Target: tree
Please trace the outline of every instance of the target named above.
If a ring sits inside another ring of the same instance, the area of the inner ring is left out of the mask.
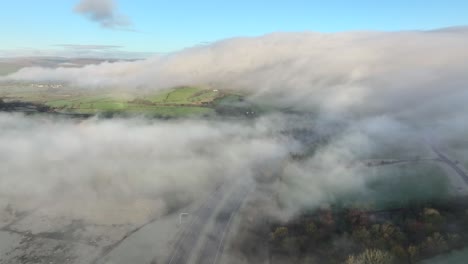
[[[355,230],[352,233],[353,240],[354,238],[357,242],[358,241],[367,246],[370,246],[372,242],[370,233],[366,228],[362,227]]]
[[[397,231],[397,227],[396,227],[392,224],[388,223],[384,223],[381,227],[382,236],[387,240],[391,239]]]
[[[288,228],[286,227],[277,227],[273,233],[271,235],[272,240],[275,241],[281,240],[285,238],[288,234]]]
[[[438,210],[431,208],[425,208],[423,214],[423,218],[424,222],[429,223],[436,228],[443,224],[445,222],[445,218],[440,214]]]
[[[352,255],[347,258],[346,264],[392,264],[396,263],[396,260],[394,256],[390,253],[386,251],[375,249],[366,249],[365,251],[360,254],[356,256]]]
[[[446,240],[445,239],[440,233],[437,232],[432,235],[433,236],[427,237],[427,239],[422,243],[422,247],[426,253],[431,255],[433,254],[437,254],[445,251],[448,250],[448,245]]]
[[[306,231],[307,235],[312,236],[316,235],[317,227],[314,222],[310,221],[312,222],[309,222],[306,226]]]
[[[391,250],[392,254],[401,259],[403,259],[407,258],[407,254],[404,248],[400,245],[394,245]]]
[[[409,257],[412,263],[413,263],[417,261],[419,257],[419,250],[418,246],[412,245],[410,245],[407,250],[408,252]]]

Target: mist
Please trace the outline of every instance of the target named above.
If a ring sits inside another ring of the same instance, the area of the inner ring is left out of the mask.
[[[56,214],[81,219],[106,222],[109,211],[122,212],[122,207],[130,211],[119,216],[122,221],[144,222],[167,214],[186,206],[214,190],[223,183],[248,182],[253,185],[268,186],[270,194],[276,192],[277,198],[269,202],[269,215],[285,220],[304,210],[330,204],[352,193],[368,193],[367,183],[375,179],[376,175],[370,173],[363,161],[374,158],[409,158],[423,146],[422,141],[410,142],[418,138],[415,130],[388,118],[367,119],[340,128],[321,122],[315,122],[303,115],[287,114],[272,114],[252,120],[232,119],[227,121],[219,120],[155,120],[142,118],[69,120],[60,118],[22,115],[18,114],[0,114],[0,166],[2,202],[5,206],[9,204],[19,211],[52,206]],[[307,143],[295,136],[293,131],[308,129]],[[292,156],[307,152],[312,147],[315,152],[295,161]],[[393,149],[387,147],[401,142],[405,147]],[[311,147],[323,137],[329,138],[317,146]],[[378,156],[388,151],[395,156]],[[436,197],[442,193],[430,195]]]
[[[284,156],[291,151],[288,146],[275,141],[279,133],[265,140],[279,151],[266,151],[247,147],[267,130],[277,131],[306,126],[322,132],[339,123],[339,136],[318,152],[311,163],[343,163],[342,159],[366,158],[375,146],[366,142],[396,142],[408,136],[422,139],[428,131],[445,141],[461,137],[467,125],[456,120],[466,120],[468,93],[466,86],[468,82],[468,35],[466,31],[442,30],[433,31],[314,33],[275,33],[255,38],[234,38],[165,55],[160,55],[140,61],[105,63],[77,68],[24,68],[0,80],[7,81],[46,81],[67,83],[79,89],[123,88],[131,91],[162,89],[179,85],[204,85],[245,92],[252,101],[315,114],[296,117],[284,127],[274,122],[260,129],[239,121],[217,122],[213,130],[205,120],[147,124],[140,120],[90,121],[77,129],[75,124],[51,121],[42,124],[22,116],[20,124],[31,122],[32,129],[13,134],[10,127],[2,132],[15,137],[11,139],[3,136],[2,141],[12,153],[3,168],[11,171],[4,175],[25,175],[29,178],[38,170],[35,166],[45,167],[46,182],[83,180],[96,174],[107,175],[113,179],[118,195],[124,196],[142,192],[139,188],[154,185],[156,192],[177,187],[191,190],[186,195],[192,195],[223,177],[239,177],[250,172],[258,157]],[[362,185],[363,180],[350,170],[334,165],[326,181],[337,179],[339,188]],[[61,165],[72,162],[78,167],[64,181]],[[43,185],[38,183],[37,191],[49,192],[53,185]],[[193,145],[197,140],[208,141],[204,146],[207,151]],[[43,150],[46,155],[36,155],[41,147],[49,141],[53,143]],[[58,163],[51,172],[44,166],[50,162]],[[309,185],[321,190],[314,178]],[[23,150],[10,142],[19,142],[27,149]],[[12,164],[23,164],[27,162],[31,170]],[[134,155],[143,158],[130,161],[126,159]],[[296,164],[287,170],[297,174]],[[310,174],[310,169],[301,169],[300,173]],[[247,158],[236,151],[251,153]],[[350,151],[359,142],[359,151]],[[231,142],[233,134],[238,138],[238,142]],[[379,135],[371,139],[369,133]],[[282,116],[282,120],[293,119]]]
[[[220,122],[210,123],[201,120],[169,122],[139,119],[123,120],[104,120],[92,119],[78,122],[74,121],[6,114],[1,114],[0,119],[1,137],[0,142],[2,159],[0,168],[2,197],[15,205],[25,202],[32,203],[29,207],[57,204],[77,217],[94,217],[90,215],[78,215],[96,212],[95,217],[101,217],[100,213],[120,207],[136,207],[136,203],[151,201],[151,212],[144,217],[152,217],[180,207],[212,190],[224,180],[247,179],[260,164],[285,158],[290,148],[287,139],[271,132],[272,125],[268,119],[251,124]],[[136,217],[130,214],[122,217]]]
[[[432,111],[431,115],[445,113],[456,106],[462,106],[467,94],[464,86],[468,80],[466,74],[468,54],[468,34],[464,31],[442,30],[435,31],[365,32],[317,33],[313,32],[291,33],[275,33],[259,37],[226,39],[209,45],[196,47],[165,55],[158,55],[142,61],[109,63],[72,69],[62,68],[53,69],[37,68],[26,68],[1,79],[13,81],[52,81],[69,83],[85,89],[96,89],[106,87],[115,87],[131,89],[161,89],[181,85],[208,85],[245,91],[253,98],[288,107],[310,110],[320,108],[325,113],[336,112],[340,113],[377,114],[419,115]]]
[[[0,188],[5,204],[14,204],[18,210],[51,206],[61,214],[106,222],[109,211],[126,208],[127,212],[120,215],[122,222],[136,220],[142,223],[177,210],[213,191],[222,183],[239,181],[247,182],[260,190],[254,194],[263,200],[262,212],[285,222],[303,211],[329,205],[360,192],[370,201],[391,194],[377,192],[368,186],[380,176],[364,165],[368,159],[409,159],[413,157],[432,157],[425,140],[429,137],[441,145],[466,142],[468,89],[468,33],[463,30],[441,30],[433,31],[313,33],[275,33],[259,37],[229,39],[139,61],[105,63],[77,68],[25,68],[0,79],[9,82],[54,82],[65,83],[78,89],[160,90],[182,85],[200,85],[245,93],[249,101],[272,106],[279,111],[248,120],[233,118],[156,120],[143,118],[129,118],[73,120],[12,114],[0,114]],[[441,197],[450,192],[448,180],[439,178],[420,184],[413,182],[405,192],[394,192],[395,199],[428,199]],[[297,136],[296,131],[304,131],[305,135]]]

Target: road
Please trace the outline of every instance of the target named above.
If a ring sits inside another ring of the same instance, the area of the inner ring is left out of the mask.
[[[226,183],[218,188],[200,207],[193,212],[189,213],[190,220],[185,225],[182,231],[177,239],[172,252],[166,262],[168,264],[181,264],[194,263],[213,264],[218,263],[223,251],[225,239],[229,230],[231,222],[247,195],[252,189],[251,185],[243,183]]]
[[[416,158],[412,159],[371,159],[362,161],[363,164],[368,167],[375,167],[388,165],[403,164],[408,163],[429,162],[436,161],[440,161],[439,159],[435,158]]]
[[[433,145],[431,144],[430,146],[434,153],[436,153],[439,159],[450,167],[463,179],[466,184],[468,184],[468,175],[454,162],[450,159],[449,159],[447,155],[446,155],[440,151]]]

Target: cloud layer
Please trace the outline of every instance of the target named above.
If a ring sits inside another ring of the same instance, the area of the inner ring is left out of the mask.
[[[206,121],[145,122],[130,120],[104,121],[90,121],[82,127],[69,122],[48,125],[25,118],[9,120],[4,116],[0,147],[5,151],[4,175],[24,175],[25,180],[35,173],[20,165],[27,163],[36,171],[42,171],[52,184],[43,186],[37,181],[39,191],[49,193],[69,168],[75,168],[76,174],[69,174],[71,186],[83,186],[84,193],[93,192],[88,182],[112,180],[111,191],[123,196],[145,193],[159,193],[165,190],[180,191],[191,196],[222,177],[253,176],[258,166],[276,164],[272,167],[286,178],[275,186],[283,195],[287,216],[303,208],[324,202],[335,194],[364,189],[369,178],[359,165],[351,165],[355,160],[373,158],[373,153],[390,155],[382,158],[400,158],[411,153],[412,148],[423,148],[421,141],[427,133],[433,133],[446,142],[462,138],[466,131],[468,92],[468,33],[463,30],[440,30],[428,32],[413,31],[403,32],[349,32],[329,34],[311,33],[277,33],[255,38],[236,38],[140,61],[107,63],[76,68],[25,68],[2,79],[8,81],[50,81],[70,83],[84,89],[98,89],[103,87],[161,89],[178,85],[194,85],[201,84],[244,91],[252,100],[309,113],[304,115],[270,116],[249,123],[237,120],[228,122]],[[311,142],[319,141],[321,146],[312,156],[301,162],[288,162],[277,168],[278,160],[288,160],[288,155],[306,145],[284,133],[304,129]],[[47,159],[58,160],[57,170],[50,170]],[[37,150],[48,145],[46,155],[36,156]],[[16,182],[12,179],[0,186],[10,186]],[[23,129],[13,130],[9,127],[23,126]]]
[[[417,141],[419,130],[415,130],[402,123],[389,118],[375,117],[359,121],[353,120],[354,124],[342,125],[325,124],[301,115],[271,115],[248,121],[244,120],[175,120],[169,121],[137,119],[91,119],[83,121],[57,119],[49,117],[36,117],[0,113],[0,206],[12,205],[18,212],[27,209],[53,206],[56,213],[78,219],[105,222],[109,212],[119,211],[123,208],[131,208],[133,213],[119,215],[120,221],[131,221],[136,218],[143,222],[198,200],[215,189],[220,183],[242,181],[267,187],[266,192],[257,191],[255,195],[267,197],[273,195],[264,206],[263,211],[281,219],[288,218],[303,210],[331,203],[353,193],[368,194],[370,201],[388,193],[370,194],[367,184],[379,177],[360,162],[370,158],[410,158],[414,155],[428,155],[423,152],[417,153],[422,144]],[[412,192],[399,194],[393,190],[391,195],[419,199],[415,186],[409,186]],[[431,192],[423,198],[443,195],[447,186],[438,182],[436,192]],[[314,145],[314,153],[299,160],[292,159],[290,154],[305,153]],[[426,175],[426,180],[417,184],[418,189],[436,188]],[[309,143],[297,136],[296,131],[302,131]]]
[[[468,67],[468,35],[465,31],[441,30],[428,32],[411,31],[405,32],[350,32],[327,34],[306,32],[302,33],[277,33],[255,38],[240,38],[224,40],[207,46],[193,48],[167,55],[153,57],[146,60],[135,62],[106,63],[99,65],[92,65],[77,69],[64,69],[25,68],[5,79],[10,80],[67,82],[85,88],[116,87],[160,89],[178,85],[193,84],[211,85],[222,88],[231,88],[245,91],[255,98],[266,100],[276,104],[301,109],[320,108],[327,112],[337,112],[382,113],[393,111],[405,114],[430,111],[434,104],[445,106],[448,102],[461,104],[467,94],[465,86],[468,82],[466,71]]]
[[[103,28],[120,29],[125,29],[131,27],[132,23],[128,17],[117,12],[117,2],[114,0],[82,0],[75,6],[74,10],[75,12],[84,16],[95,22],[100,24]]]

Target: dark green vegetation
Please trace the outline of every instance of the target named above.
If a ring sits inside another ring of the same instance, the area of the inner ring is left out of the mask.
[[[65,87],[61,85],[41,84],[22,85],[14,84],[0,86],[0,97],[5,103],[9,103],[9,108],[0,110],[14,111],[15,109],[23,112],[24,107],[10,107],[26,103],[40,107],[43,111],[63,114],[90,115],[99,114],[112,116],[117,115],[141,115],[167,118],[193,116],[212,116],[216,114],[252,116],[257,112],[251,103],[245,101],[242,95],[210,88],[196,87],[179,87],[156,91],[146,91],[110,90],[102,89],[90,90]],[[34,107],[28,109],[28,112],[34,111]]]
[[[302,211],[287,221],[282,222],[271,217],[265,217],[268,213],[267,205],[272,201],[278,201],[280,208],[284,199],[281,195],[272,195],[267,203],[261,198],[250,201],[243,210],[245,220],[240,225],[237,236],[239,254],[247,258],[253,263],[268,257],[271,264],[280,263],[347,263],[351,264],[374,263],[390,264],[403,263],[413,263],[468,246],[468,197],[453,198],[451,187],[445,174],[434,163],[413,163],[405,165],[394,165],[365,168],[359,171],[368,175],[364,186],[356,190],[338,193],[321,189],[329,197],[319,204],[310,196],[310,209]],[[296,183],[284,178],[281,183],[297,190]],[[302,197],[300,202],[307,204],[307,197]]]
[[[456,249],[460,249],[468,244],[468,198],[439,202],[432,202],[413,204],[404,208],[397,208],[390,210],[368,211],[352,208],[318,210],[314,213],[302,215],[292,222],[272,224],[270,231],[270,252],[273,258],[287,258],[292,263],[360,263],[363,258],[373,257],[382,261],[372,263],[411,263]]]

